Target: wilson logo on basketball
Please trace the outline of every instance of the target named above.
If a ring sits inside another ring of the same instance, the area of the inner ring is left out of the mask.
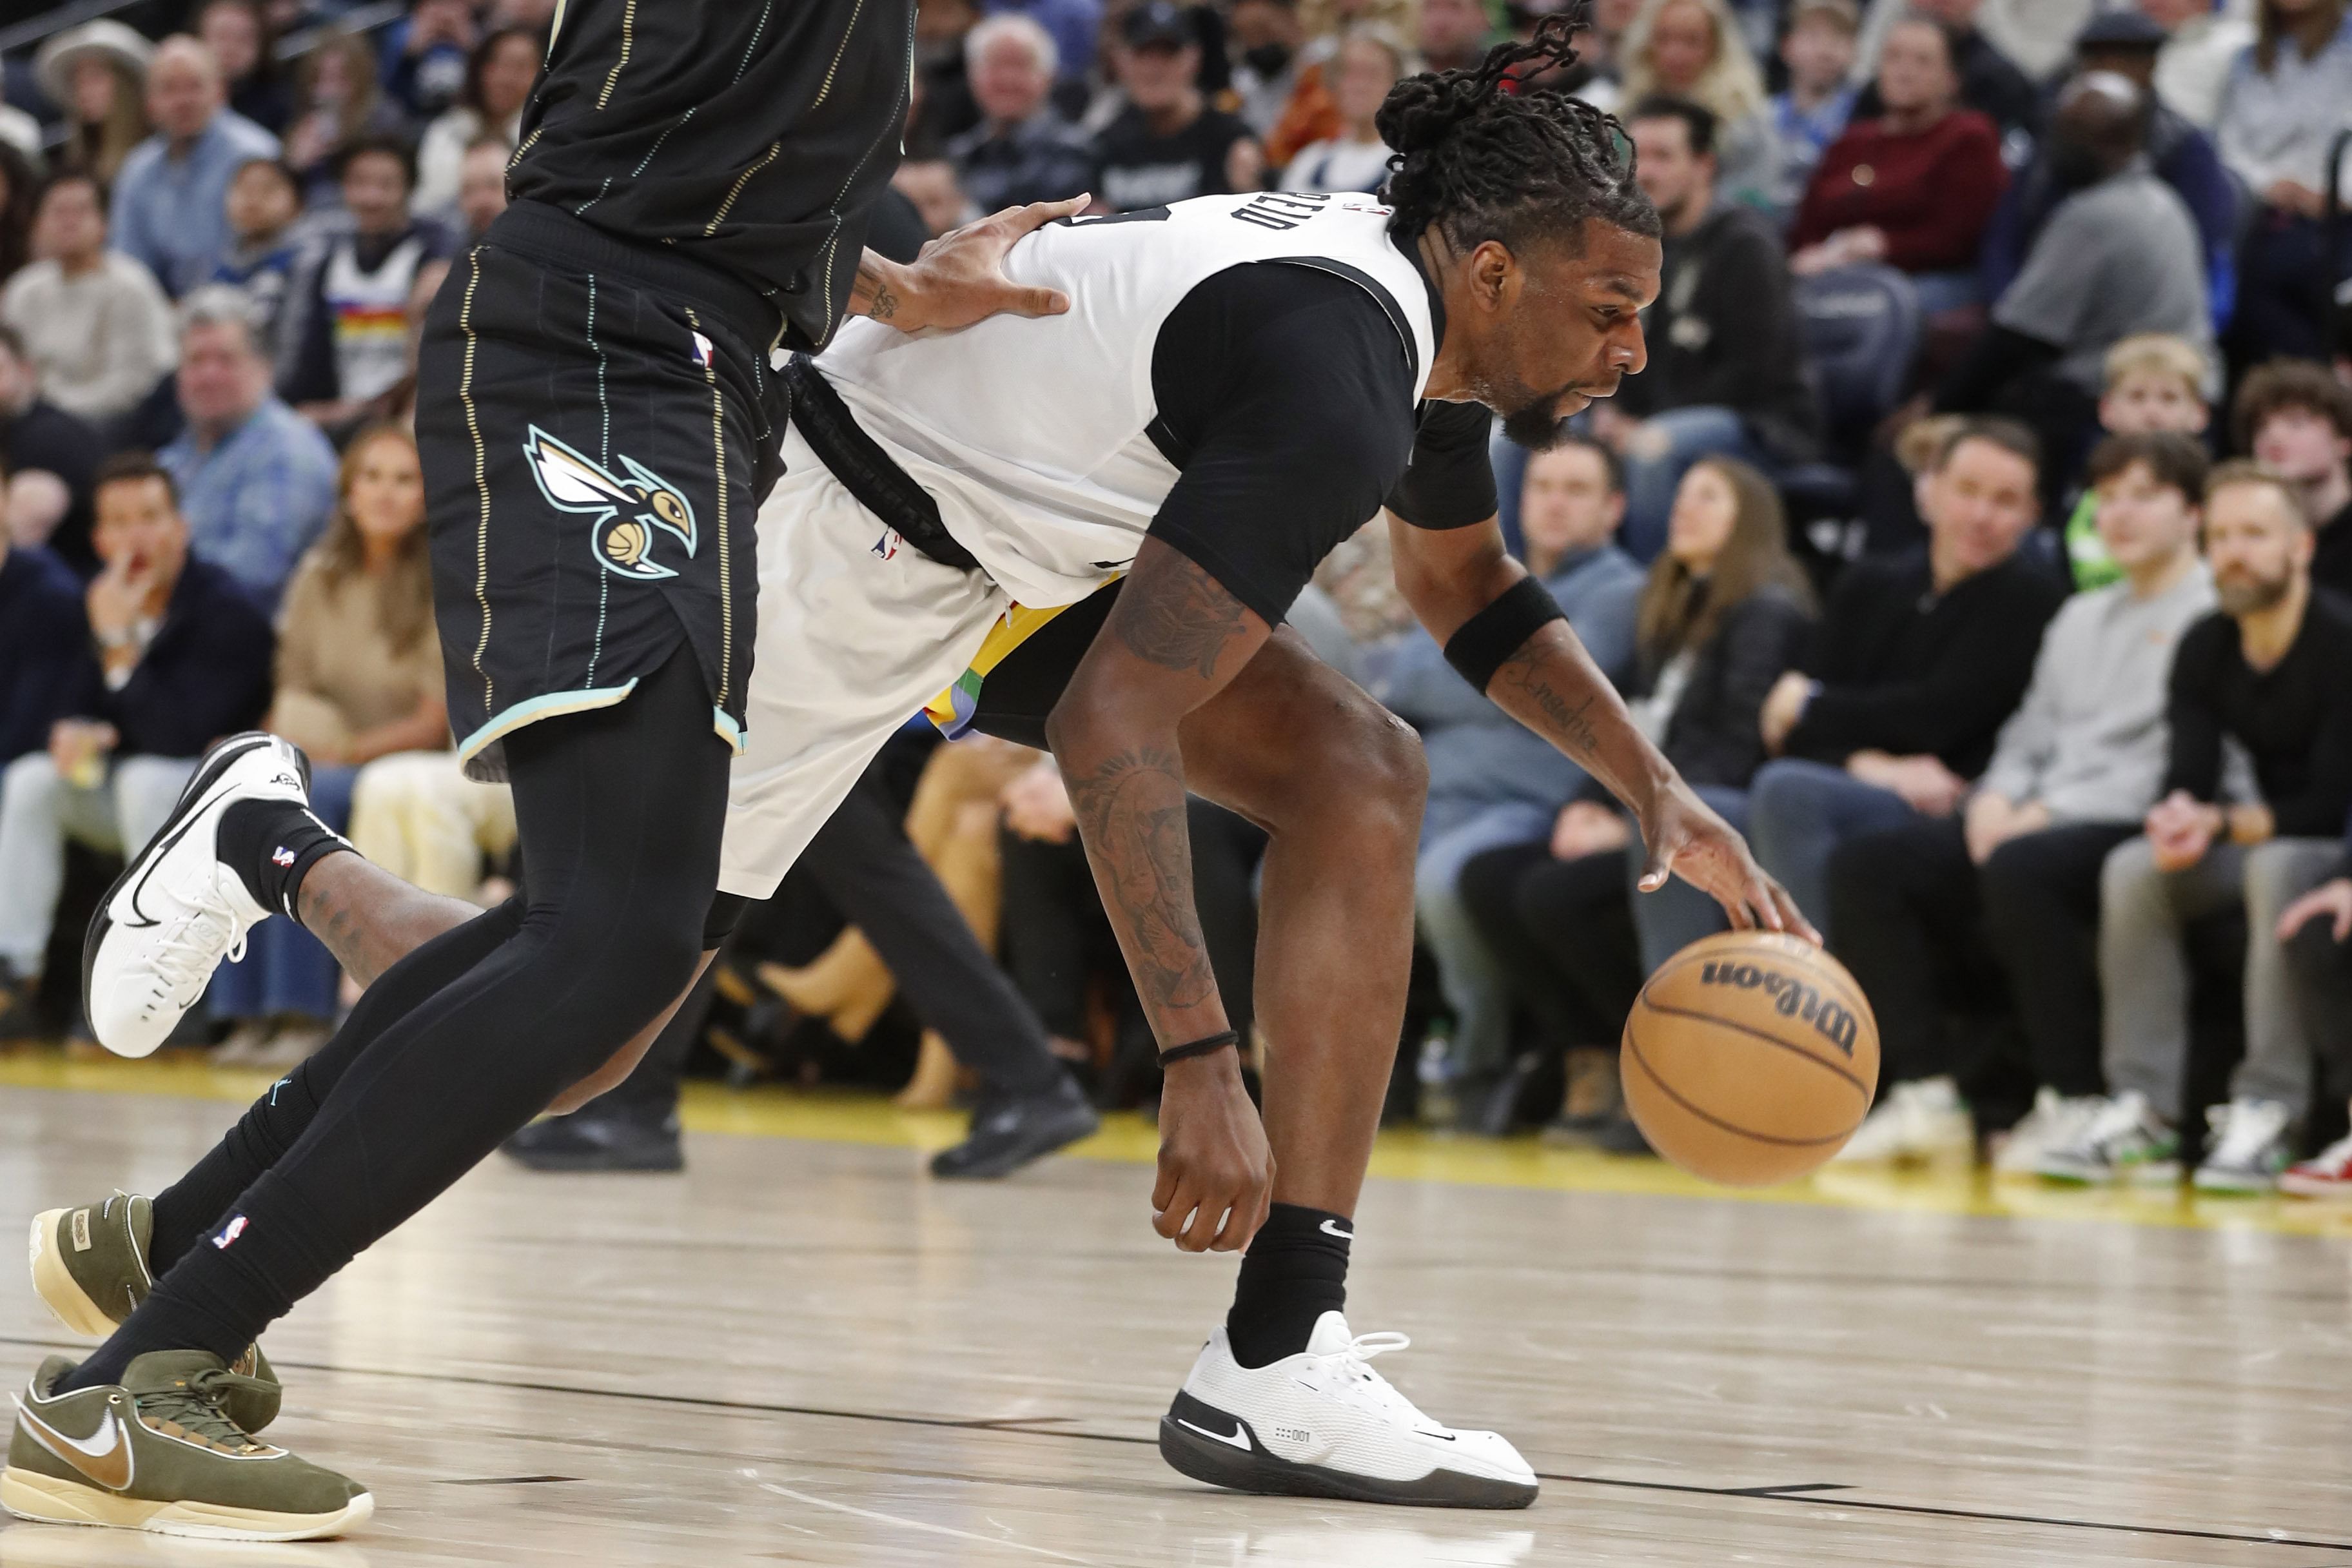
[[[1763,990],[1781,1016],[1801,1018],[1849,1058],[1853,1058],[1858,1028],[1857,1020],[1847,1008],[1822,996],[1816,987],[1798,978],[1754,963],[1711,961],[1703,963],[1700,984],[1730,986],[1745,990]]]

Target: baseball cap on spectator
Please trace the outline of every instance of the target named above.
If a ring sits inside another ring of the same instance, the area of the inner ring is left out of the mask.
[[[2077,49],[2119,50],[2143,48],[2151,53],[2160,50],[2170,37],[2161,26],[2137,8],[2104,12],[2093,17],[2075,37]]]
[[[1129,47],[1141,48],[1160,46],[1179,47],[1198,44],[1200,36],[1197,26],[1188,13],[1170,0],[1146,0],[1128,12],[1120,23],[1121,37]]]

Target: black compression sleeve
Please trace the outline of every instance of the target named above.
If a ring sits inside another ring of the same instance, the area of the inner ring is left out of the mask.
[[[1497,492],[1488,452],[1493,417],[1484,406],[1473,404],[1430,402],[1423,405],[1412,458],[1404,475],[1386,500],[1387,508],[1408,524],[1427,530],[1446,530],[1480,524],[1498,513]]]

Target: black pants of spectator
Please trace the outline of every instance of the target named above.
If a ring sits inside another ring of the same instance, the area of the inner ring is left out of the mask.
[[[2336,309],[2337,266],[2352,247],[2338,255],[2322,221],[2259,205],[2249,226],[2241,250],[2235,312],[2223,344],[2234,377],[2274,357],[2325,360],[2329,314]]]
[[[2108,851],[2137,829],[2112,825],[2073,825],[2020,837],[2000,847],[1981,869],[1970,860],[1958,816],[1917,822],[1858,836],[1838,847],[1830,865],[1831,923],[1840,934],[1837,953],[1861,982],[1877,1016],[1886,1083],[1948,1074],[1967,1078],[1989,1067],[1965,1051],[1949,1026],[1955,1012],[1986,1010],[1966,983],[1999,969],[2030,1047],[2033,1079],[2073,1096],[2101,1091],[2101,1020],[2096,952],[2100,868]]]
[[[2336,941],[2330,920],[2323,918],[2306,922],[2286,944],[2286,957],[2317,1060],[2320,1109],[2328,1111],[2352,1095],[2352,944]]]
[[[1084,851],[1076,836],[1062,843],[1032,840],[1004,830],[1000,836],[1003,867],[1002,948],[1013,982],[1055,1037],[1073,1041],[1087,1040],[1087,997],[1091,976],[1107,972],[1124,976],[1124,966]],[[1266,834],[1237,815],[1197,797],[1189,798],[1188,816],[1196,906],[1213,974],[1231,1026],[1246,1038],[1254,1022],[1255,962],[1257,929],[1255,874],[1266,848]]]
[[[1015,1094],[1039,1093],[1056,1083],[1064,1070],[1047,1045],[1046,1027],[1003,969],[987,953],[929,865],[904,835],[900,812],[877,763],[813,840],[793,868],[868,939],[919,1020],[940,1033],[960,1064],[978,1073],[988,1091]],[[599,1102],[602,1109],[658,1118],[674,1109],[685,1064],[709,1011],[709,976],[658,1039],[635,1073]]]
[[[1465,864],[1458,885],[1463,902],[1506,973],[1516,1004],[1534,1018],[1549,1050],[1614,1046],[1644,977],[1629,900],[1629,850],[1612,851],[1564,861],[1553,858],[1546,840],[1484,851]]]
[[[2033,1080],[2071,1098],[2100,1093],[2105,1089],[2102,1061],[2103,1012],[2097,962],[2101,869],[2109,852],[2138,832],[2137,824],[2087,823],[2056,826],[2013,838],[1999,847],[1977,873],[1987,935],[2002,970],[2030,1050]]]

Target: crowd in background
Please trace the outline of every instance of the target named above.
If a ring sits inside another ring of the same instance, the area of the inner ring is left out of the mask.
[[[2352,5],[2316,0],[1594,0],[1583,59],[1556,81],[1620,117],[1665,230],[1662,293],[1644,317],[1649,364],[1539,455],[1496,444],[1506,537],[1553,592],[1638,722],[1802,903],[1876,1007],[1887,1057],[1879,1105],[1844,1158],[1897,1162],[1986,1152],[2007,1173],[2340,1196],[2352,1187]],[[421,318],[457,257],[496,219],[555,0],[145,0],[0,58],[0,1038],[72,1033],[77,920],[109,857],[152,833],[211,738],[263,723],[307,749],[319,814],[402,877],[452,895],[490,897],[514,835],[503,792],[463,780],[449,752],[410,420]],[[1565,0],[921,0],[906,148],[875,243],[907,247],[992,209],[1086,194],[1109,213],[1256,188],[1377,193],[1388,171],[1377,110],[1401,75],[1465,67]],[[1400,608],[1377,526],[1335,553],[1292,616],[1318,651],[1421,731],[1432,778],[1416,883],[1422,955],[1391,1102],[1401,1118],[1639,1152],[1615,1080],[1615,1039],[1645,974],[1722,918],[1686,887],[1638,894],[1638,829],[1592,782],[1465,684]],[[1151,1056],[1049,758],[909,727],[873,781],[1063,1055],[1113,1104],[1150,1098]],[[944,1101],[956,1070],[935,1039],[890,1047],[893,978],[822,893],[792,882],[722,968],[709,1036],[734,1070],[903,1079],[912,1099]],[[282,1065],[316,1047],[351,996],[330,955],[291,921],[271,921],[220,975],[184,1043],[227,1061]],[[1237,1027],[1251,1030],[1258,829],[1196,802],[1193,856],[1205,931]]]

